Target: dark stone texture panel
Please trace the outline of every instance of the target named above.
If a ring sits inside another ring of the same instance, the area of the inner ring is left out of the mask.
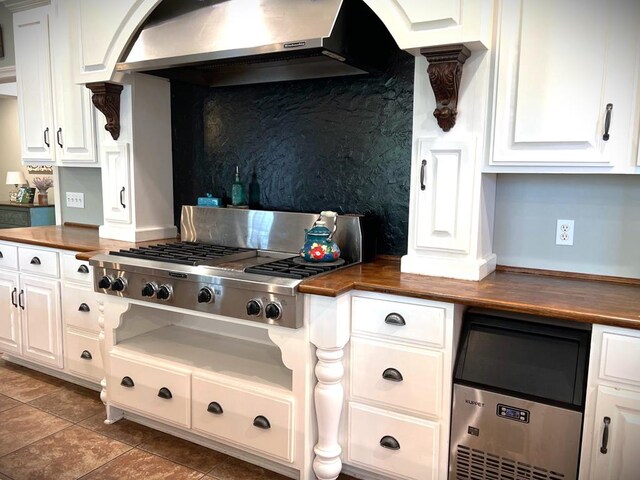
[[[375,215],[380,223],[378,253],[401,254],[406,253],[407,241],[413,103],[413,57],[400,51],[389,69],[383,74],[209,89],[172,81],[173,166],[175,219],[178,226],[181,205],[194,203],[207,192],[230,199],[234,168],[238,164],[252,207],[277,210],[312,212],[334,210],[340,213],[357,213]]]

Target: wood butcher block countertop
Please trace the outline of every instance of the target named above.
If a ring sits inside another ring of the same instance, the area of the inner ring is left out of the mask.
[[[400,273],[400,258],[382,256],[371,262],[349,267],[304,281],[299,286],[300,292],[325,296],[336,296],[355,289],[496,309],[547,316],[570,320],[640,329],[640,280],[607,278],[563,273],[499,267],[497,271],[478,282]],[[99,252],[178,240],[174,238],[137,243],[119,241],[99,238],[97,228],[64,225],[23,228],[0,229],[0,240],[74,251],[79,252],[76,257],[85,261]]]
[[[570,320],[640,329],[640,281],[623,279],[596,280],[589,276],[502,267],[479,282],[401,273],[399,257],[378,257],[374,262],[357,265],[304,281],[299,287],[300,292],[326,296],[336,296],[354,289],[411,297],[546,316]]]
[[[49,226],[0,229],[0,240],[74,251],[78,252],[77,259],[86,260],[98,253],[144,245],[174,241],[178,240],[175,238],[137,243],[106,239],[98,237],[98,229],[85,226],[63,226]]]

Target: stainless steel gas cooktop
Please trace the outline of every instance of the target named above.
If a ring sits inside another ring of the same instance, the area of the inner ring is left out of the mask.
[[[312,214],[226,209],[185,206],[182,212],[181,232],[183,242],[163,243],[111,252],[94,256],[90,261],[94,268],[94,287],[97,292],[164,306],[170,306],[293,328],[303,326],[302,297],[296,291],[301,280],[362,261],[362,231],[359,216],[338,216],[338,229],[334,238],[341,248],[342,256],[339,261],[328,263],[307,263],[296,254],[304,241],[304,230],[310,228],[318,216]]]

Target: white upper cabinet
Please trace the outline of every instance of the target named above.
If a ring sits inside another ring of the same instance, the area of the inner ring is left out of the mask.
[[[85,166],[97,165],[98,158],[96,154],[93,108],[91,104],[90,93],[85,87],[74,83],[74,58],[75,46],[72,42],[74,29],[70,20],[75,13],[69,9],[70,5],[63,1],[54,1],[51,5],[14,13],[14,22],[19,115],[22,159],[24,163],[55,163],[62,166],[80,165]]]
[[[408,49],[447,44],[464,43],[471,46],[476,45],[480,47],[489,48],[491,44],[493,21],[493,0],[397,0],[393,1],[385,0],[365,0],[366,4],[372,9],[385,24],[400,48]]]
[[[606,0],[583,0],[579,6],[571,0],[515,0],[501,2],[498,28],[495,97],[495,118],[491,166],[538,166],[531,171],[561,172],[564,165],[566,171],[575,171],[577,165],[585,171],[634,171],[636,154],[638,103],[638,69],[640,61],[640,2],[629,0],[610,2]]]
[[[24,162],[54,163],[54,149],[52,143],[55,136],[53,118],[50,60],[49,29],[50,6],[14,13],[14,33],[17,85],[17,95],[22,158]]]

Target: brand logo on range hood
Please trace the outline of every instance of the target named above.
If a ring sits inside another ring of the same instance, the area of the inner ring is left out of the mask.
[[[286,43],[282,46],[285,48],[294,48],[301,47],[306,45],[306,41],[299,41],[297,42],[292,42]]]

